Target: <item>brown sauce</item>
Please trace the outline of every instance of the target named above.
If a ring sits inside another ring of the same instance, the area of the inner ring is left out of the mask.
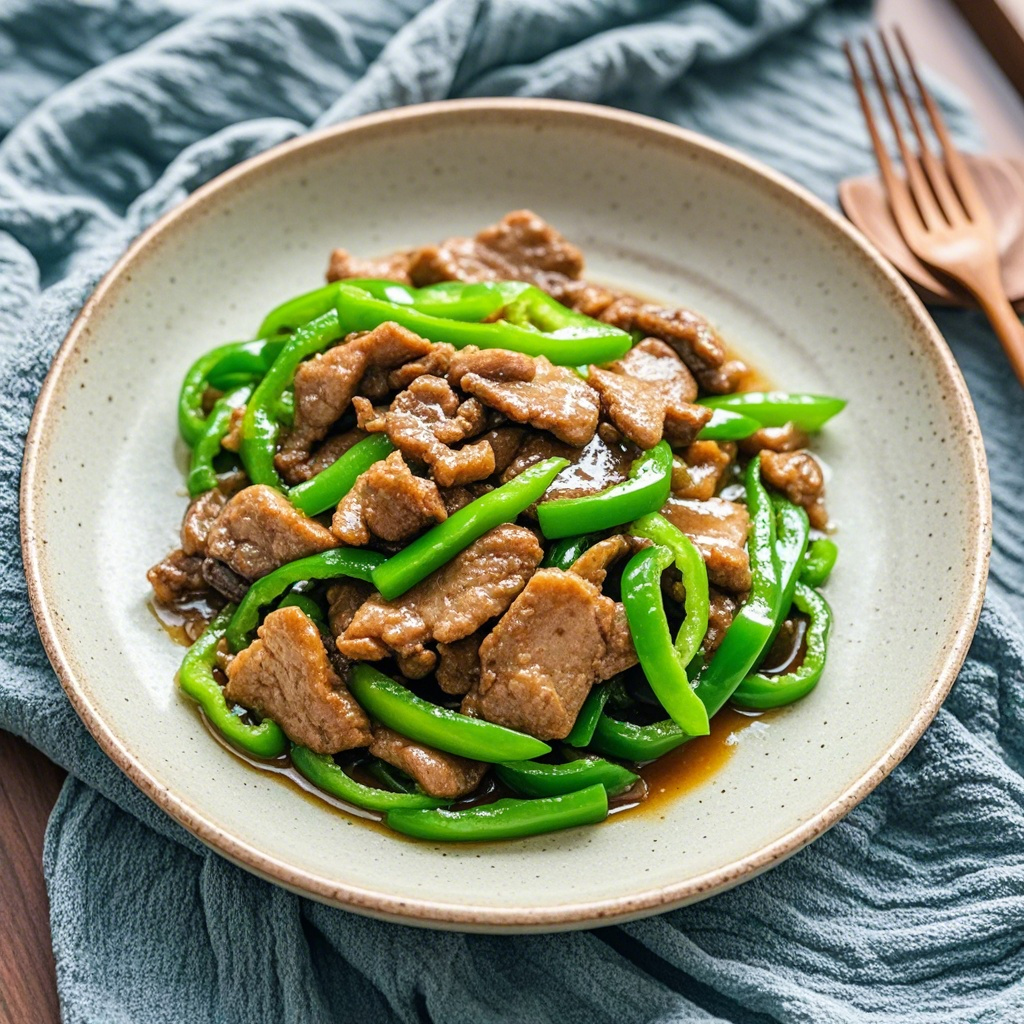
[[[148,609],[168,636],[177,644],[188,648],[218,612],[221,605],[215,604],[205,595],[198,595],[189,600],[171,605],[152,598],[147,602]]]

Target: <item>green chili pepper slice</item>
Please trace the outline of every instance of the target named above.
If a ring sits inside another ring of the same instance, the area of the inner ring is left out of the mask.
[[[569,745],[576,748],[584,748],[589,745],[594,735],[595,730],[611,692],[609,683],[592,688],[581,709],[572,728],[565,741]]]
[[[771,677],[760,673],[748,675],[732,696],[733,701],[743,707],[758,709],[768,709],[792,703],[808,694],[819,681],[825,664],[832,617],[828,603],[818,592],[801,582],[797,584],[794,595],[794,602],[799,610],[810,617],[805,641],[806,651],[800,667],[790,673]]]
[[[512,521],[542,495],[556,475],[570,463],[564,458],[549,458],[530,467],[503,485],[471,502],[422,535],[374,570],[372,581],[385,600],[394,600],[452,558],[489,530],[503,523]]]
[[[619,764],[599,758],[590,757],[559,764],[540,763],[532,761],[511,762],[495,766],[495,771],[499,779],[513,790],[526,797],[550,797],[577,791],[596,784],[603,785],[611,797],[629,790],[640,778]]]
[[[269,337],[284,331],[293,331],[336,307],[341,287],[359,288],[378,300],[416,309],[425,314],[462,321],[482,321],[500,311],[505,305],[510,295],[509,289],[492,282],[471,283],[445,282],[420,288],[412,288],[389,280],[357,278],[334,282],[286,301],[267,314],[257,333],[258,337]]]
[[[809,532],[809,523],[806,510],[778,496],[773,496],[772,501],[776,514],[777,541],[776,548],[779,564],[779,599],[776,611],[775,625],[762,653],[767,653],[776,639],[789,612],[807,548]]]
[[[272,339],[258,338],[254,340],[235,343],[228,347],[229,351],[223,353],[208,373],[208,382],[210,386],[222,390],[227,390],[242,383],[255,383],[265,374],[282,348],[287,338],[280,337]]]
[[[351,330],[371,330],[386,321],[393,321],[431,341],[448,343],[458,347],[502,348],[535,356],[545,355],[554,363],[568,366],[610,362],[624,355],[633,343],[628,333],[568,309],[537,288],[526,286],[505,308],[506,319],[480,324],[427,314],[413,307],[376,299],[365,290],[343,283],[339,288],[337,309],[340,320]]]
[[[669,548],[656,545],[637,552],[629,561],[622,575],[622,600],[638,659],[652,689],[671,719],[686,733],[693,736],[706,735],[710,730],[707,710],[690,685],[686,672],[686,662],[682,662],[673,644],[663,605],[661,586],[661,573],[675,561]]]
[[[252,583],[227,626],[226,636],[232,651],[237,652],[250,644],[261,608],[275,600],[289,587],[298,582],[313,579],[329,579],[344,576],[371,582],[373,569],[383,561],[383,556],[374,552],[345,548],[337,548],[288,563]]]
[[[227,605],[211,622],[185,654],[178,676],[178,684],[181,690],[201,706],[207,718],[232,744],[256,757],[270,759],[280,756],[287,749],[287,740],[281,728],[270,719],[265,719],[257,725],[247,724],[231,710],[226,701],[223,690],[213,675],[218,646],[234,610],[234,605]]]
[[[274,459],[280,424],[274,413],[286,388],[292,383],[296,369],[303,359],[325,348],[341,334],[341,328],[336,313],[329,312],[298,329],[286,342],[251,397],[242,420],[240,456],[251,481],[284,489],[280,478],[274,466]]]
[[[310,516],[316,515],[336,506],[351,489],[360,475],[377,462],[387,457],[395,448],[385,434],[373,434],[357,442],[332,464],[311,478],[289,489],[288,498],[296,508]]]
[[[604,712],[599,718],[589,748],[602,754],[640,763],[654,760],[675,749],[692,738],[685,733],[670,719],[642,726],[616,719]]]
[[[595,824],[606,819],[608,811],[608,796],[604,785],[598,784],[572,793],[538,799],[503,799],[493,803],[460,810],[411,811],[401,810],[388,813],[385,820],[388,826],[401,833],[417,838],[436,841],[492,841],[525,837],[582,825]]]
[[[671,484],[672,464],[672,448],[663,440],[634,461],[627,480],[598,493],[577,498],[556,499],[540,503],[536,509],[543,536],[552,539],[577,534],[581,531],[595,532],[623,524],[660,509],[668,498]]]
[[[634,522],[628,530],[632,535],[650,539],[669,550],[680,573],[685,591],[684,606],[685,617],[676,635],[675,646],[679,662],[684,669],[694,660],[707,632],[710,610],[707,570],[702,556],[690,539],[659,513],[652,513]]]
[[[358,663],[353,666],[348,686],[358,702],[370,716],[412,740],[456,755],[487,762],[529,760],[550,752],[548,744],[528,735],[438,706],[417,696],[405,687],[366,663]]]
[[[847,405],[846,401],[838,398],[813,394],[771,391],[767,392],[743,392],[700,399],[698,403],[713,409],[720,409],[746,416],[756,421],[763,427],[779,427],[791,422],[799,428],[808,432],[815,432]]]
[[[756,420],[744,415],[721,408],[714,408],[712,417],[697,435],[697,440],[732,441],[747,438],[763,426]]]
[[[556,568],[566,571],[598,540],[598,534],[585,534],[577,536],[563,538],[550,545],[541,564],[545,568]]]
[[[247,402],[252,392],[252,387],[242,386],[222,396],[214,405],[193,448],[187,482],[189,496],[193,499],[217,486],[217,476],[213,461],[221,449],[221,443],[229,429],[233,411]]]
[[[190,367],[186,374],[179,392],[177,411],[179,432],[182,438],[189,447],[193,447],[200,439],[206,427],[207,418],[202,410],[204,394],[210,385],[211,371],[227,358],[258,343],[248,342],[232,342],[217,347],[203,354]]]
[[[836,562],[838,554],[838,548],[834,541],[828,538],[819,538],[810,543],[800,574],[800,582],[804,583],[811,587],[820,587],[828,580]]]
[[[776,549],[777,537],[775,508],[760,479],[760,459],[756,456],[748,465],[746,473],[747,506],[751,522],[751,531],[748,543],[752,580],[750,595],[747,601],[737,613],[714,656],[697,676],[695,691],[712,717],[723,706],[760,657],[775,627],[780,596],[779,563]]]
[[[291,749],[291,760],[296,769],[311,783],[334,797],[365,809],[384,812],[400,809],[418,810],[439,808],[447,805],[450,801],[439,800],[420,793],[393,792],[364,785],[347,775],[329,754],[317,754],[302,746],[293,745]]]

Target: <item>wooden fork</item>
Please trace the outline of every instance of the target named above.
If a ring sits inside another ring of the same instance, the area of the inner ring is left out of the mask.
[[[1024,326],[1011,305],[1001,279],[995,227],[960,152],[955,148],[938,107],[924,86],[902,33],[896,28],[895,34],[918,95],[943,152],[941,160],[933,151],[907,85],[884,31],[879,33],[882,48],[917,143],[916,152],[908,143],[870,40],[863,40],[862,46],[898,146],[906,177],[899,174],[881,136],[849,42],[844,47],[894,219],[910,250],[926,264],[960,284],[976,298],[995,331],[1019,381],[1024,387]]]

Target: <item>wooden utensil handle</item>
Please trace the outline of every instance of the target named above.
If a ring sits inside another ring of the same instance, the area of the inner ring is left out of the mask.
[[[1024,325],[1003,291],[1001,290],[999,294],[986,293],[978,296],[981,305],[1003,347],[1019,382],[1024,388]]]

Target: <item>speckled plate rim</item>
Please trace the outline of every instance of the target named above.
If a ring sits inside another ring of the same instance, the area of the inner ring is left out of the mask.
[[[627,920],[703,899],[749,879],[795,853],[844,817],[902,761],[938,712],[966,656],[983,604],[991,541],[991,499],[986,460],[977,418],[966,385],[949,349],[923,305],[905,281],[855,227],[804,188],[753,159],[705,137],[658,120],[605,107],[566,101],[515,98],[443,101],[372,114],[286,142],[228,170],[199,189],[141,234],[100,282],[73,323],[54,360],[38,399],[26,441],[20,495],[22,551],[31,605],[46,652],[74,708],[106,754],[163,810],[215,851],[261,877],[318,900],[372,916],[412,925],[482,931],[552,931]],[[618,132],[629,131],[649,141],[701,151],[703,158],[728,165],[777,198],[797,205],[826,223],[875,273],[881,291],[914,322],[922,337],[924,354],[944,384],[959,414],[953,426],[966,428],[973,472],[975,537],[963,569],[973,580],[960,613],[958,628],[928,696],[883,755],[838,797],[809,819],[755,853],[681,883],[603,900],[533,908],[464,905],[403,898],[339,882],[296,868],[235,837],[159,781],[111,728],[89,699],[57,637],[48,601],[48,582],[41,570],[38,545],[36,496],[43,437],[50,411],[58,399],[62,373],[74,351],[88,343],[90,318],[126,272],[168,231],[183,230],[213,197],[262,172],[282,158],[313,150],[331,138],[490,112],[515,113],[530,118],[575,119]]]

